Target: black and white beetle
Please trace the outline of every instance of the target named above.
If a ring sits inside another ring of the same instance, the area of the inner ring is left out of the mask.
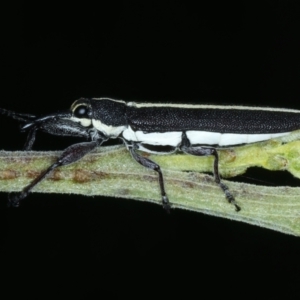
[[[134,159],[143,166],[156,171],[158,175],[163,207],[169,212],[170,204],[165,191],[163,176],[159,165],[147,158],[140,155],[137,150],[153,153],[165,154],[180,150],[185,153],[198,156],[205,156],[212,155],[214,159],[214,173],[215,181],[223,191],[228,201],[235,206],[236,211],[240,210],[233,196],[224,183],[220,179],[218,167],[218,148],[258,142],[287,135],[300,128],[300,111],[289,109],[279,109],[255,107],[198,105],[159,104],[126,102],[107,98],[95,98],[89,99],[81,98],[73,103],[70,110],[44,116],[39,118],[33,115],[17,113],[0,108],[1,113],[26,123],[21,129],[29,131],[27,141],[24,147],[25,150],[31,150],[38,129],[54,135],[82,137],[90,141],[72,145],[65,150],[55,163],[42,173],[20,192],[10,194],[9,201],[12,206],[18,206],[20,201],[28,195],[32,188],[42,180],[55,168],[75,162],[108,140],[117,138],[121,139]]]

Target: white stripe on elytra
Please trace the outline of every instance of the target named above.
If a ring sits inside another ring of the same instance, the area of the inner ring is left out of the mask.
[[[229,106],[223,105],[208,105],[202,104],[204,105],[194,104],[196,105],[190,104],[178,104],[156,103],[140,103],[128,102],[127,104],[128,106],[132,106],[138,108],[149,107],[170,107],[174,108],[193,109],[213,109],[230,110],[228,109],[243,110],[264,111],[272,111],[285,112],[296,113],[300,114],[300,110],[282,108],[260,107],[252,106],[235,106],[227,105]]]
[[[270,134],[240,134],[224,133],[224,134],[212,132],[202,131],[187,131],[186,133],[187,137],[192,145],[209,145],[228,146],[232,146],[241,144],[245,144],[263,141],[284,136],[289,135],[290,132]],[[141,131],[133,131],[130,126],[124,130],[122,134],[127,141],[131,141],[143,143],[156,146],[169,146],[178,147],[182,140],[182,132],[174,131],[176,132],[169,132],[161,133],[157,132],[153,133],[145,133]]]
[[[145,107],[171,107],[175,108],[200,109],[227,109],[248,110],[252,110],[271,111],[286,112],[295,113],[299,113],[300,115],[300,110],[281,108],[264,107],[250,106],[223,105],[189,104],[181,104],[159,103],[146,103],[126,102],[122,100],[117,100],[109,98],[92,98],[92,100],[108,100],[120,103],[124,103],[128,106],[140,108]]]
[[[192,145],[200,144],[224,146],[231,146],[235,145],[252,143],[257,142],[263,141],[271,139],[276,138],[290,134],[290,132],[271,134],[243,134],[223,133],[225,134],[211,132],[201,131],[187,131],[186,133],[187,137]]]

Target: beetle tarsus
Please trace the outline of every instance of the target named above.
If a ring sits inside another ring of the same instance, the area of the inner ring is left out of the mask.
[[[235,207],[235,211],[238,212],[241,210],[240,206],[237,204],[234,197],[231,193],[228,188],[224,183],[220,182],[219,181],[219,185],[221,189],[222,189],[225,194],[226,198],[231,205],[232,203]]]
[[[171,206],[169,202],[168,198],[165,194],[163,197],[162,195],[162,201],[163,209],[169,214],[170,214]]]
[[[236,204],[234,204],[235,208],[235,211],[238,212],[241,210],[240,206],[239,206]]]

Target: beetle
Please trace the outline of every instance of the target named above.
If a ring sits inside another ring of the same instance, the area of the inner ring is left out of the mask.
[[[75,144],[66,148],[56,162],[44,171],[20,192],[9,194],[9,205],[17,207],[22,199],[26,197],[31,190],[51,172],[58,167],[70,164],[79,160],[84,156],[110,139],[121,139],[130,153],[133,159],[143,166],[157,172],[163,208],[169,213],[171,206],[165,191],[163,175],[159,165],[153,161],[141,155],[138,151],[160,154],[166,154],[181,151],[187,154],[198,156],[214,156],[213,171],[215,181],[223,191],[228,202],[234,205],[236,211],[240,211],[240,206],[236,202],[234,197],[227,187],[222,181],[219,174],[219,165],[218,148],[233,147],[238,145],[259,142],[288,135],[300,128],[300,111],[291,109],[238,106],[170,104],[137,103],[107,98],[80,98],[74,102],[69,110],[59,112],[40,117],[29,114],[22,114],[0,108],[0,113],[25,123],[21,130],[28,130],[28,135],[24,150],[31,150],[38,130],[54,135],[80,137],[89,141]]]

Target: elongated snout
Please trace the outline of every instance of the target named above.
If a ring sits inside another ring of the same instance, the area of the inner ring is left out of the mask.
[[[34,117],[36,118],[35,120],[29,119],[26,120],[27,122],[29,121],[31,122],[27,123],[23,126],[21,128],[22,131],[26,130],[32,127],[33,126],[42,127],[44,126],[40,126],[44,123],[54,123],[61,119],[62,120],[67,120],[71,118],[71,112],[69,111],[64,111],[66,112],[61,112],[47,115],[40,117]],[[25,121],[25,117],[24,120]]]

